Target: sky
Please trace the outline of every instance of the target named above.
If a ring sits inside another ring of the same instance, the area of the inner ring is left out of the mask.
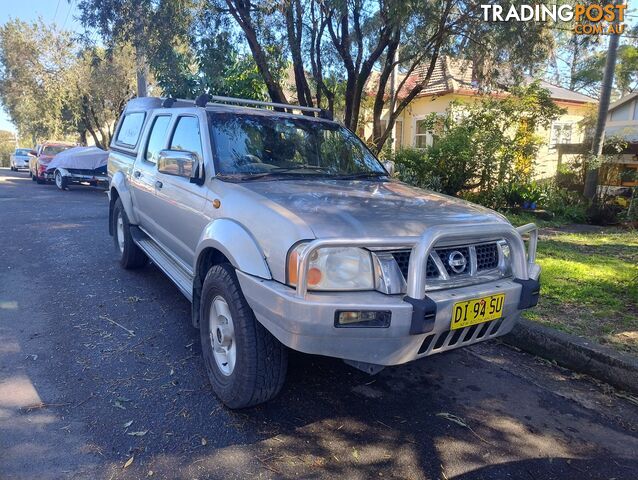
[[[76,0],[0,0],[0,25],[5,23],[9,20],[16,18],[25,21],[34,21],[40,16],[47,22],[55,22],[58,27],[80,32],[84,30],[77,19],[79,12],[76,6]],[[0,130],[7,130],[15,132],[16,128],[10,121],[5,111],[0,108]]]

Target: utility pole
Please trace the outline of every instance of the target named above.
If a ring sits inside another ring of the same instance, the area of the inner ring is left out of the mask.
[[[596,160],[595,164],[588,168],[585,181],[584,190],[584,196],[589,199],[594,199],[596,195],[598,184],[599,170],[598,161],[602,155],[604,140],[604,136],[614,77],[620,34],[617,32],[619,23],[617,14],[613,23],[614,31],[610,36],[603,76],[598,110],[598,114],[595,131],[592,143],[591,156],[591,160]],[[616,4],[624,5],[626,0],[622,0]]]

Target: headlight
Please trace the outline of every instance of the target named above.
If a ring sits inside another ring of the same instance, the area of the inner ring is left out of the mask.
[[[509,246],[505,240],[498,242],[499,247],[502,253],[501,258],[499,264],[499,268],[504,276],[508,276],[512,274],[511,267],[511,252]]]
[[[308,265],[307,284],[309,290],[374,290],[374,282],[371,254],[366,250],[358,248],[327,247],[315,251],[311,254]],[[307,244],[302,243],[293,248],[290,252],[288,258],[288,285],[297,286],[297,270],[299,254]]]

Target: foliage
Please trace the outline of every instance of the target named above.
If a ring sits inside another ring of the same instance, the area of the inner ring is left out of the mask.
[[[5,130],[0,130],[0,166],[4,167],[8,167],[10,164],[10,155],[14,152],[16,145],[15,137],[13,133]]]
[[[616,95],[619,97],[626,95],[634,91],[638,86],[638,46],[626,44],[619,46],[617,54],[617,61],[614,74],[614,84]],[[606,52],[602,51],[588,56],[583,60],[579,68],[574,74],[574,88],[585,91],[593,96],[597,97],[600,91],[606,57]]]
[[[72,95],[68,99],[65,107],[72,116],[73,121],[80,136],[85,136],[86,132],[91,135],[94,144],[102,148],[107,148],[113,134],[116,121],[126,102],[135,94],[135,80],[133,68],[134,58],[131,46],[116,46],[114,51],[107,51],[96,47],[83,49],[79,54],[70,76],[75,83]]]
[[[0,28],[0,98],[11,118],[18,128],[21,138],[28,138],[34,143],[49,139],[69,139],[85,141],[88,133],[99,147],[108,145],[114,123],[124,104],[134,93],[134,61],[130,48],[118,46],[111,53],[97,47],[83,48],[71,37],[69,32],[59,31],[53,26],[43,24],[41,20],[31,25],[14,19]]]
[[[491,199],[505,185],[529,182],[533,172],[533,162],[542,140],[534,133],[539,126],[547,127],[562,111],[551,99],[549,92],[535,83],[528,86],[513,88],[510,95],[503,98],[486,96],[470,104],[453,103],[443,119],[433,114],[428,120],[429,129],[433,131],[436,139],[433,145],[422,150],[404,150],[397,153],[395,159],[400,178],[409,183],[438,190],[451,195],[471,191],[473,196]]]
[[[63,107],[64,103],[72,94],[72,87],[67,74],[74,61],[73,43],[69,34],[44,25],[41,21],[29,24],[15,19],[4,24],[0,29],[0,98],[7,112],[18,128],[21,137],[30,139],[35,143],[37,139],[62,138],[73,133],[73,126]]]

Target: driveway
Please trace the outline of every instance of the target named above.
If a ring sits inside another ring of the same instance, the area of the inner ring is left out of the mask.
[[[197,331],[189,324],[189,303],[153,264],[139,271],[124,271],[118,266],[107,227],[108,205],[104,191],[88,187],[73,187],[67,193],[31,182],[25,174],[2,169],[0,177],[0,479],[85,479],[330,478],[353,479],[385,478],[436,479],[638,479],[638,405],[612,389],[495,342],[436,356],[369,376],[332,359],[293,353],[286,385],[278,398],[266,405],[235,413],[224,408],[211,392],[202,363]]]

